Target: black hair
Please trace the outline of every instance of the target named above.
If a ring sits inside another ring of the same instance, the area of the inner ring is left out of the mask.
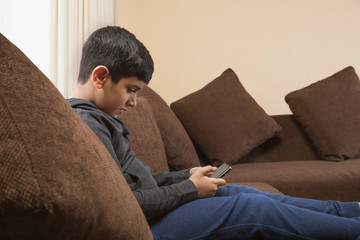
[[[86,83],[90,75],[96,66],[102,65],[107,67],[111,76],[112,82],[117,83],[121,78],[128,77],[136,77],[147,84],[151,80],[154,69],[154,64],[150,54],[146,48],[134,35],[124,28],[113,26],[109,26],[97,30],[93,32],[83,46],[78,81],[80,83]]]

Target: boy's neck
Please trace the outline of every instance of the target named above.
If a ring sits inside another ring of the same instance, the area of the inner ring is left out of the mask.
[[[94,97],[94,89],[93,84],[89,84],[89,80],[87,83],[83,84],[78,83],[72,95],[71,94],[71,98],[76,98],[83,99],[87,101],[92,102]]]

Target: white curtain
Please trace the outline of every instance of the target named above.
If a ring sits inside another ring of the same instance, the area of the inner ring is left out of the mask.
[[[70,96],[75,88],[78,76],[79,66],[81,55],[81,50],[84,43],[92,32],[101,27],[110,25],[114,25],[114,0],[52,0],[51,10],[50,33],[51,37],[50,50],[50,64],[49,77],[57,87],[62,94],[66,98]]]
[[[21,50],[48,78],[49,76],[49,62],[50,36],[49,32],[50,28],[50,5],[51,1],[47,0],[0,0],[0,32]]]

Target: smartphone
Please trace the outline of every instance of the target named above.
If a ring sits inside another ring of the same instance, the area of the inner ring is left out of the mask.
[[[212,173],[210,177],[215,178],[220,178],[222,177],[229,172],[232,168],[228,164],[224,163],[219,167],[218,167],[216,171],[213,173]]]

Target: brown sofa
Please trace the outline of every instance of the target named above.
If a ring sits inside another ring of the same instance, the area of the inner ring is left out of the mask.
[[[325,200],[358,201],[360,197],[360,159],[358,158],[341,161],[329,161],[321,160],[304,132],[292,114],[270,116],[283,128],[280,132],[255,148],[232,165],[232,170],[225,178],[228,183],[244,184],[258,188],[265,191],[276,193],[281,192],[288,195]],[[139,158],[146,162],[154,171],[167,171],[169,166],[172,171],[199,165],[219,165],[220,163],[209,160],[204,155],[192,142],[180,122],[159,95],[148,87],[138,97],[138,107],[131,110],[123,117],[131,132],[132,145]],[[143,115],[144,108],[151,109],[147,114],[151,116]],[[145,127],[152,121],[152,131]],[[159,152],[157,157],[148,153],[155,151]],[[159,145],[155,146],[156,141]]]
[[[0,34],[0,77],[2,85],[0,91],[0,239],[152,239],[151,232],[144,216],[124,178],[110,155],[97,137],[74,112],[56,88],[19,49]],[[341,146],[352,148],[338,149],[340,155],[320,151],[322,158],[345,157],[341,159],[322,160],[316,155],[322,148],[316,145],[316,152],[313,148],[315,138],[308,139],[310,126],[304,132],[292,115],[286,115],[269,117],[243,89],[240,83],[231,70],[227,70],[200,94],[206,101],[198,101],[198,92],[169,106],[152,90],[147,86],[138,98],[138,106],[127,113],[124,118],[130,130],[133,148],[139,158],[148,164],[154,172],[161,171],[178,170],[195,166],[225,162],[232,164],[233,169],[226,177],[229,183],[245,184],[266,191],[320,199],[359,200],[360,160],[355,158],[360,152],[357,135],[352,134],[360,118],[355,117],[355,123],[349,118],[352,132],[344,130],[349,143]],[[216,108],[218,102],[221,106],[231,106],[230,110],[225,108],[214,111],[207,104]],[[358,104],[359,88],[355,86],[356,94],[351,100]],[[350,107],[352,113],[359,117],[357,110]],[[215,98],[216,93],[228,98]],[[343,138],[340,133],[338,142]],[[343,131],[340,125],[337,130]]]
[[[172,104],[170,108],[158,94],[148,87],[140,93],[138,108],[128,112],[124,119],[130,129],[133,147],[139,158],[144,160],[156,171],[173,170],[178,170],[198,165],[218,165],[225,161],[232,165],[232,170],[225,178],[228,183],[251,184],[256,187],[262,185],[264,191],[275,192],[274,188],[287,195],[325,200],[360,201],[360,138],[359,134],[360,128],[360,97],[360,82],[353,68],[349,67],[319,82],[319,84],[336,78],[343,86],[345,79],[352,78],[357,88],[353,102],[346,101],[347,106],[351,111],[353,121],[349,119],[344,120],[339,109],[333,118],[338,119],[344,124],[338,126],[341,131],[345,131],[347,144],[343,144],[340,133],[336,135],[335,144],[347,146],[354,145],[353,157],[349,157],[347,149],[334,149],[335,153],[329,154],[324,157],[319,156],[319,152],[324,154],[320,147],[312,143],[317,140],[311,137],[311,125],[302,126],[292,114],[269,116],[262,112],[266,117],[271,118],[270,129],[275,129],[266,137],[255,143],[248,153],[239,152],[242,156],[234,160],[226,161],[229,156],[223,153],[211,153],[212,148],[207,148],[206,144],[211,144],[207,140],[213,133],[206,120],[215,118],[220,114],[223,119],[226,113],[217,111],[215,115],[211,117],[198,112],[203,108],[208,109],[217,103],[208,104],[211,98],[206,99],[208,93],[214,99],[216,92],[212,92],[206,87]],[[229,76],[234,77],[232,71],[227,70],[218,78],[213,81],[225,82]],[[242,142],[243,136],[230,133],[233,142]],[[149,133],[149,129],[144,129],[152,121],[153,128],[157,130],[157,134]],[[152,146],[146,150],[146,139],[153,144],[159,142],[159,148]],[[150,150],[159,149],[159,156],[153,156],[149,155]],[[154,161],[159,163],[158,159],[162,159],[163,167],[154,166]],[[147,116],[142,115],[145,111],[140,108],[151,108]],[[327,136],[331,137],[331,130],[324,129]],[[205,132],[210,132],[206,138],[200,138]],[[331,121],[332,116],[327,116],[323,113],[327,121]],[[355,143],[350,142],[351,135],[355,136]],[[251,119],[258,129],[258,120]],[[196,132],[199,127],[204,127],[204,131]],[[225,121],[224,125],[228,126],[227,120],[215,119],[219,121]],[[229,121],[233,121],[237,116],[232,115]],[[247,128],[255,127],[246,124],[242,123]],[[211,88],[218,90],[216,83]],[[221,95],[232,95],[228,93],[221,92]],[[205,99],[206,103],[202,103],[200,97]],[[259,136],[266,131],[262,128]],[[247,103],[245,112],[251,104]],[[279,128],[273,127],[275,121]],[[342,128],[350,128],[349,130],[341,130]],[[291,98],[291,93],[285,98]],[[335,93],[329,97],[334,98]],[[298,116],[302,114],[295,111]],[[179,102],[184,105],[179,107]],[[355,111],[351,105],[355,105]],[[241,128],[238,124],[235,128]],[[250,132],[256,132],[255,128]],[[221,131],[216,135],[222,135]],[[222,145],[220,149],[227,147]]]

